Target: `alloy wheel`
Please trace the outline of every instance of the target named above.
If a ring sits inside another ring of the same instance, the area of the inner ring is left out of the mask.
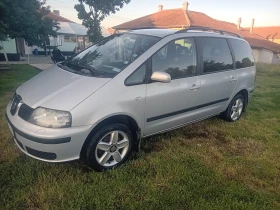
[[[232,120],[234,121],[238,120],[242,113],[243,109],[243,100],[242,98],[238,98],[233,104],[231,109],[231,113],[230,115]]]
[[[123,160],[127,153],[129,148],[129,142],[130,144],[128,137],[124,132],[117,130],[106,134],[98,143],[95,150],[95,156],[98,163],[103,166],[107,167],[111,167],[115,165],[116,165]]]

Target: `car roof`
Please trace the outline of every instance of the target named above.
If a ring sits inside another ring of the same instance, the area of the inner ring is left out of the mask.
[[[125,33],[130,33],[142,35],[147,35],[154,36],[162,38],[167,36],[170,35],[174,34],[181,30],[171,29],[162,29],[156,28],[158,29],[137,29],[128,31]],[[204,31],[198,30],[194,30],[190,29],[189,31],[183,32],[181,33],[185,33],[190,35],[191,36],[199,36],[218,37],[231,38],[243,40],[245,41],[244,39],[239,37],[233,36],[230,34],[223,34],[216,32]]]
[[[167,29],[139,29],[135,30],[131,30],[126,33],[140,34],[143,35],[147,35],[159,37],[164,37],[175,33],[179,30]]]

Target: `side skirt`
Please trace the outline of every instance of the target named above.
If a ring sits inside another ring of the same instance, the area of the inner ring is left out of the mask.
[[[144,136],[141,138],[146,138],[154,135],[163,133],[173,130],[183,127],[187,125],[191,124],[207,119],[212,117],[215,116],[219,115],[222,112],[218,112],[218,113],[210,115],[206,117],[205,117],[195,120],[182,124],[178,126],[175,126],[171,128],[167,129],[151,134]],[[140,145],[139,148],[140,150]]]

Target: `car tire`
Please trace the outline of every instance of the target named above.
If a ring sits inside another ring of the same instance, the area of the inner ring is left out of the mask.
[[[86,162],[89,167],[97,171],[103,171],[115,168],[121,165],[127,161],[131,155],[132,152],[133,140],[131,131],[128,126],[120,123],[113,123],[115,124],[110,124],[101,129],[94,134],[90,141],[86,150]]]
[[[245,99],[243,95],[241,94],[237,94],[232,100],[229,105],[225,112],[221,114],[223,115],[222,116],[226,121],[231,122],[235,122],[239,120],[241,116],[244,111],[245,105]]]

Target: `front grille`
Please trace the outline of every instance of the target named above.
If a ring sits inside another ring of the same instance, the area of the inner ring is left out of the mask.
[[[12,115],[16,115],[15,114],[18,108],[18,106],[22,99],[19,95],[15,95],[13,99],[11,107],[10,112]]]
[[[54,153],[44,152],[40,151],[27,147],[26,146],[26,151],[30,154],[36,157],[48,160],[55,160],[57,157],[58,156]]]
[[[22,104],[19,109],[18,115],[23,119],[27,121],[33,112],[35,110],[33,109],[27,105],[26,104]]]

